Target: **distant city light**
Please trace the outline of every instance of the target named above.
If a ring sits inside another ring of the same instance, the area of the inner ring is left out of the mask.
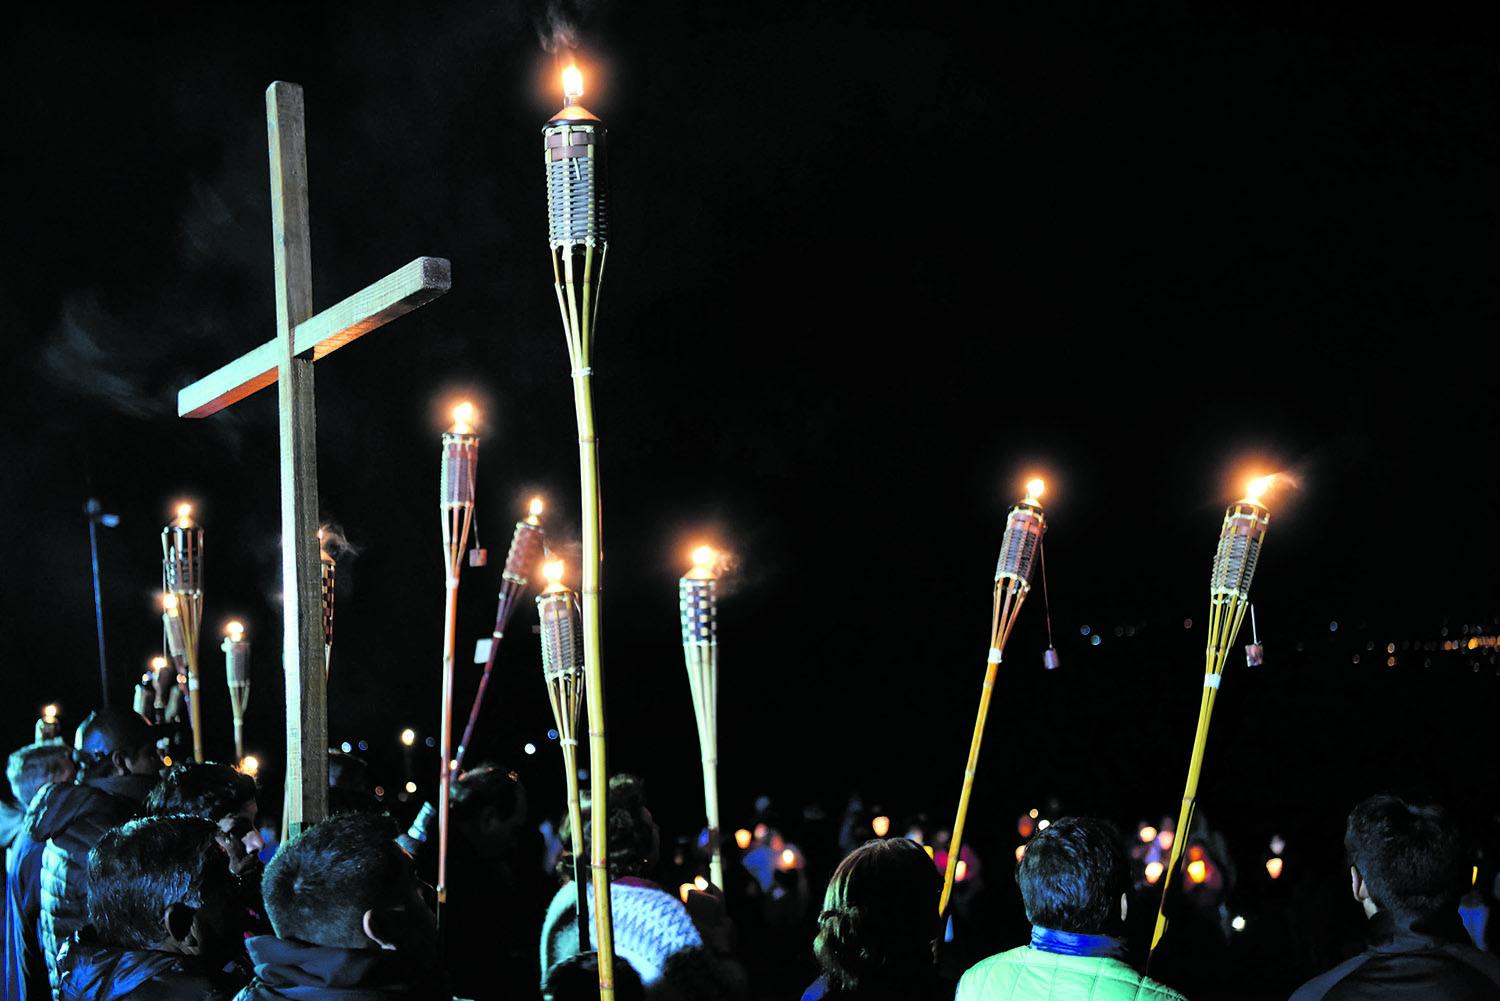
[[[417,790],[417,785],[415,781],[408,781],[405,785],[405,789],[407,793],[415,793]]]
[[[1246,926],[1246,921],[1244,917],[1240,915],[1236,915],[1231,922],[1231,926],[1234,931],[1243,931]]]
[[[408,728],[401,731],[400,738],[402,744],[409,747],[415,743],[416,737],[415,730]]]
[[[537,747],[534,743],[528,742],[523,747],[524,753],[528,755],[535,755],[537,751]]]

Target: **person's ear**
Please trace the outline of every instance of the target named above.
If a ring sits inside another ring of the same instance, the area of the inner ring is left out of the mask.
[[[1351,891],[1354,898],[1357,902],[1363,903],[1370,899],[1368,888],[1362,876],[1354,866],[1350,866],[1351,884]]]
[[[383,950],[395,952],[398,948],[395,941],[396,916],[393,911],[370,909],[365,911],[362,920],[362,928],[367,938]]]
[[[1128,893],[1122,893],[1120,900],[1120,918],[1122,923],[1126,922],[1128,913]]]
[[[180,951],[189,954],[197,954],[200,945],[193,926],[197,913],[196,908],[181,902],[174,902],[167,907],[163,914],[163,924],[168,937],[168,941]]]
[[[114,775],[123,775],[128,774],[129,770],[128,764],[131,756],[124,751],[120,750],[116,750],[109,753],[108,757],[114,769]]]

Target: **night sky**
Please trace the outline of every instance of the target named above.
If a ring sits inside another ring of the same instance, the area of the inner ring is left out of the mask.
[[[1016,810],[1048,796],[1128,822],[1176,807],[1199,697],[1209,564],[1223,509],[1250,471],[1288,470],[1301,488],[1278,495],[1254,593],[1266,666],[1231,657],[1204,776],[1203,811],[1235,830],[1334,822],[1357,797],[1381,787],[1427,788],[1481,811],[1494,806],[1494,660],[1404,647],[1497,630],[1495,400],[1500,73],[1493,25],[1395,5],[1120,3],[958,5],[604,3],[570,11],[594,109],[610,127],[612,238],[595,363],[604,498],[606,663],[613,766],[646,774],[665,824],[686,829],[699,811],[697,747],[676,625],[676,579],[700,537],[732,548],[738,567],[721,605],[721,757],[727,826],[764,790],[792,808],[816,795],[834,810],[854,787],[899,813],[952,814],[983,669],[992,577],[1006,510],[1031,472],[1048,476],[1047,582],[1061,671],[1044,673],[1045,607],[1037,589],[1011,642],[980,773],[974,837],[1003,837]],[[175,390],[274,335],[263,90],[275,78],[306,87],[315,307],[323,308],[424,253],[453,260],[451,293],[317,364],[320,507],[356,547],[340,564],[330,707],[332,740],[363,741],[392,780],[400,728],[437,731],[443,587],[436,485],[442,407],[467,392],[483,405],[478,522],[492,565],[464,573],[460,651],[488,631],[509,528],[534,490],[550,497],[549,534],[565,550],[577,534],[577,463],[567,361],[547,261],[540,128],[559,104],[544,10],[515,3],[394,6],[66,5],[19,15],[9,38],[0,461],[0,641],[10,682],[0,721],[18,746],[42,702],[62,701],[71,726],[99,699],[84,499],[98,495],[123,524],[101,536],[103,604],[115,701],[158,648],[159,529],[180,497],[196,502],[208,536],[204,699],[212,754],[229,757],[229,713],[216,632],[232,616],[249,623],[256,669],[249,737],[274,783],[282,747],[275,392],[198,423],[175,418]],[[509,636],[478,751],[517,767],[546,807],[562,785],[527,607]],[[463,658],[460,715],[478,672]]]

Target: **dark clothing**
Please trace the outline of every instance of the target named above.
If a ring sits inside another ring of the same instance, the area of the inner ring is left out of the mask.
[[[435,971],[424,973],[412,971],[397,953],[378,950],[359,950],[316,946],[269,936],[256,936],[245,943],[255,970],[255,979],[236,996],[236,1001],[273,1001],[277,999],[317,999],[321,1001],[377,1001],[399,998],[451,1001],[451,994],[442,988],[442,976]]]
[[[193,957],[149,950],[127,950],[104,946],[93,939],[91,928],[86,928],[65,944],[58,957],[61,1001],[113,1001],[118,998],[133,1001],[227,1001],[239,985],[221,983],[198,965]]]
[[[1368,921],[1369,946],[1366,951],[1301,986],[1292,996],[1292,1001],[1400,1001],[1407,999],[1442,999],[1446,1001],[1489,1001],[1500,998],[1500,960],[1471,946],[1456,912],[1411,919],[1401,919],[1387,911],[1379,911]]]
[[[106,832],[139,814],[144,798],[157,781],[156,776],[127,774],[84,780],[76,784],[46,786],[33,803],[28,819],[32,840],[45,841],[40,874],[40,913],[38,941],[44,955],[50,984],[55,992],[57,985],[56,955],[64,943],[87,924],[87,855]]]
[[[951,985],[942,983],[935,975],[929,978],[924,978],[914,985],[901,986],[889,985],[876,985],[867,990],[845,991],[831,987],[825,976],[820,976],[804,992],[800,1001],[948,1001],[954,997]]]
[[[44,999],[50,996],[45,959],[38,938],[40,906],[40,873],[45,840],[34,841],[25,827],[8,849],[6,858],[5,1001],[24,1001],[27,997]]]

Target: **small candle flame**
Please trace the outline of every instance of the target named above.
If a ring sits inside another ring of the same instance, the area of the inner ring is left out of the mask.
[[[51,725],[56,723],[58,719],[59,709],[57,705],[53,704],[48,704],[42,708],[41,716],[44,723]]]
[[[469,401],[463,401],[453,408],[452,415],[453,424],[450,431],[463,434],[473,433],[473,425],[476,415],[476,411],[473,403]]]
[[[570,100],[576,100],[582,97],[584,92],[583,76],[576,64],[570,64],[562,70],[561,78],[565,97]]]
[[[238,643],[243,640],[245,632],[245,627],[240,621],[231,621],[225,625],[225,633],[232,643]]]
[[[540,496],[534,496],[529,503],[529,514],[533,517],[540,517],[543,513],[545,508],[544,499]]]
[[[185,527],[189,524],[193,509],[192,504],[185,502],[178,504],[175,510],[176,516],[179,522]]]
[[[556,590],[562,587],[561,583],[565,570],[565,562],[561,560],[550,560],[543,564],[543,576],[547,583],[547,590]]]
[[[168,667],[168,661],[166,657],[162,656],[156,656],[151,659],[150,664],[151,669],[156,672],[160,672]]]
[[[1033,478],[1028,481],[1026,485],[1026,503],[1036,504],[1039,501],[1045,490],[1045,481],[1040,478]]]

